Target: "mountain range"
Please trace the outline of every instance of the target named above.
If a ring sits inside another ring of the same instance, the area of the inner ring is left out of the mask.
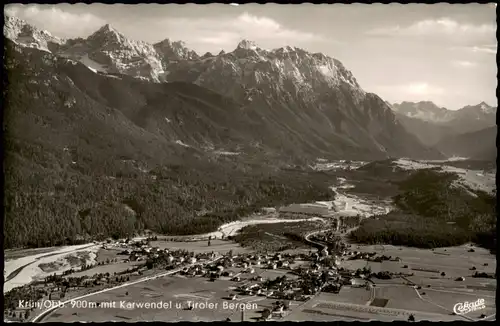
[[[482,102],[476,105],[472,105],[466,106],[458,110],[450,110],[440,107],[429,101],[424,101],[420,102],[403,102],[399,104],[392,104],[391,107],[395,114],[398,121],[410,132],[419,138],[422,143],[428,146],[432,146],[447,156],[453,155],[478,159],[483,159],[486,157],[496,157],[495,133],[496,129],[496,116],[497,108]]]
[[[330,182],[323,174],[306,169],[320,157],[327,160],[344,159],[374,160],[395,157],[440,159],[445,156],[437,149],[424,145],[415,134],[407,130],[392,106],[375,94],[364,91],[349,70],[339,61],[324,55],[289,46],[268,51],[247,40],[241,41],[233,51],[200,56],[180,42],[164,40],[155,44],[130,40],[107,24],[86,38],[61,39],[13,17],[6,17],[4,30],[5,64],[6,72],[3,76],[5,105],[4,115],[5,197],[4,241],[7,247],[56,245],[87,236],[122,236],[146,228],[166,234],[182,234],[213,231],[221,224],[251,213],[257,209],[289,203],[331,199]]]
[[[164,124],[165,118],[173,121],[156,107],[157,113],[163,117],[151,117],[170,141],[179,141],[193,148],[201,149],[207,146],[255,147],[260,146],[289,157],[294,156],[335,158],[372,159],[400,156],[409,156],[417,158],[441,157],[440,153],[423,145],[397,121],[389,106],[375,94],[364,92],[350,71],[339,61],[319,53],[311,53],[295,47],[286,47],[269,51],[260,48],[252,42],[243,39],[233,52],[200,56],[185,47],[182,42],[173,42],[167,39],[155,44],[130,40],[109,25],[104,26],[85,39],[80,38],[65,40],[54,37],[49,32],[41,31],[21,20],[13,17],[7,17],[4,35],[22,47],[36,48],[55,57],[81,63],[97,74],[117,77],[105,84],[120,85],[118,79],[130,76],[150,83],[152,89],[155,83],[180,82],[195,84],[218,93],[234,103],[233,109],[227,111],[225,121],[214,120],[194,130],[190,127],[192,116],[184,116],[184,125]],[[246,122],[245,127],[250,133],[228,145],[224,134],[215,139],[208,135],[218,128],[227,128],[237,134],[231,115],[237,115]]]
[[[451,127],[462,132],[468,132],[477,131],[495,125],[495,120],[497,108],[482,102],[476,105],[469,105],[457,110],[450,110],[438,106],[432,102],[428,101],[423,101],[419,102],[403,102],[399,104],[392,104],[391,109],[399,116],[403,116],[414,119],[439,125]]]

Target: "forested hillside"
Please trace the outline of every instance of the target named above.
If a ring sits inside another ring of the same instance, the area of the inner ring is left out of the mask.
[[[445,174],[430,170],[420,170],[404,181],[399,183],[400,193],[394,198],[397,209],[387,215],[363,221],[360,227],[350,234],[352,240],[363,243],[403,245],[428,248],[459,245],[469,242],[474,242],[487,248],[496,249],[496,201],[494,196],[480,191],[470,189],[464,185],[459,185],[457,174]]]
[[[98,75],[83,66],[38,50],[21,48],[6,40],[6,62],[7,72],[4,76],[4,149],[5,193],[4,244],[6,248],[28,246],[47,246],[78,242],[94,237],[125,236],[145,228],[167,234],[185,234],[211,231],[223,223],[235,219],[260,207],[333,198],[334,194],[328,187],[331,182],[321,173],[307,173],[292,169],[282,169],[279,160],[272,160],[272,165],[266,164],[266,152],[258,148],[240,155],[224,156],[212,151],[184,144],[178,137],[184,134],[197,143],[209,142],[225,149],[244,140],[252,126],[239,123],[237,103],[195,85],[178,83],[168,84],[154,84],[125,76],[118,77]],[[236,113],[223,120],[222,116],[231,109]],[[190,125],[191,134],[187,134],[182,126]]]

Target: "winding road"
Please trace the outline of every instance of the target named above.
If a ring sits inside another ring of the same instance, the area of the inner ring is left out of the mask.
[[[317,247],[319,252],[320,251],[328,246],[325,243],[316,241],[310,239],[311,236],[321,233],[329,231],[327,230],[320,230],[318,231],[310,232],[304,237],[305,241],[312,245],[313,247]]]

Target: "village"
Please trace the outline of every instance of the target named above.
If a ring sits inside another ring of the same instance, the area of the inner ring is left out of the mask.
[[[320,251],[311,250],[307,253],[277,253],[259,254],[255,253],[235,254],[231,250],[212,263],[205,263],[217,256],[216,252],[195,253],[184,250],[173,250],[163,249],[149,245],[155,238],[152,237],[137,241],[123,239],[118,241],[108,240],[99,244],[103,250],[115,249],[116,257],[91,265],[85,265],[78,269],[70,269],[59,275],[53,275],[11,291],[5,295],[5,314],[10,320],[29,321],[37,306],[19,306],[21,300],[39,301],[44,300],[69,300],[75,296],[117,286],[152,274],[160,270],[178,270],[177,275],[188,278],[205,278],[211,282],[222,280],[230,280],[234,285],[229,294],[221,299],[231,301],[243,296],[253,296],[276,300],[272,309],[262,310],[261,319],[283,318],[290,309],[290,302],[306,302],[321,292],[338,293],[343,286],[366,287],[369,291],[371,284],[369,280],[371,276],[382,277],[380,273],[371,275],[369,269],[348,270],[339,266],[343,259],[368,258],[374,255],[361,256],[358,252],[348,250],[346,245],[339,242],[334,246],[335,252],[330,253],[326,246]],[[98,273],[82,276],[73,276],[83,271],[89,271],[100,266],[136,262],[135,266],[119,272],[109,273]],[[185,309],[192,309],[192,305],[187,304]],[[209,238],[207,246],[211,245]]]

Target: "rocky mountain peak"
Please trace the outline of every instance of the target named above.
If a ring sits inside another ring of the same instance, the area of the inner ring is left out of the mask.
[[[203,59],[209,58],[214,56],[211,52],[207,52],[200,58]]]
[[[27,22],[14,16],[5,15],[4,35],[9,38],[12,38],[9,36],[17,36],[17,34],[19,34],[23,27],[27,25]]]
[[[168,39],[163,40],[153,45],[155,49],[159,55],[167,60],[194,60],[200,58],[197,53],[187,48],[185,43],[182,41],[172,41]]]
[[[496,108],[489,105],[483,101],[478,105],[483,112],[488,113],[492,113],[496,112]]]
[[[497,113],[496,112],[496,108],[489,105],[483,101],[482,102],[476,105],[470,105],[466,106],[459,110],[460,111],[465,111],[473,113],[482,114],[488,115]]]
[[[105,24],[105,25],[101,27],[98,31],[98,32],[105,33],[119,33],[109,24]]]
[[[14,16],[5,15],[4,36],[23,46],[33,47],[50,52],[57,49],[62,44],[66,42],[65,40],[51,35],[48,31],[39,29],[27,23],[26,21]]]
[[[286,53],[295,52],[296,49],[297,48],[286,45],[288,46],[283,47],[273,50],[274,53],[278,53],[282,54]]]
[[[241,41],[240,41],[237,47],[237,49],[254,50],[255,50],[258,48],[255,42],[244,39]]]
[[[415,118],[420,120],[434,122],[442,122],[451,120],[453,117],[453,112],[445,108],[440,107],[431,101],[426,101],[414,102],[404,101],[399,104],[394,104],[391,106],[392,110],[400,114],[411,118]]]
[[[91,35],[88,38],[89,41],[93,41],[97,42],[101,45],[104,45],[106,43],[123,43],[126,41],[126,37],[122,34],[120,33],[109,24],[106,24],[99,29]]]

